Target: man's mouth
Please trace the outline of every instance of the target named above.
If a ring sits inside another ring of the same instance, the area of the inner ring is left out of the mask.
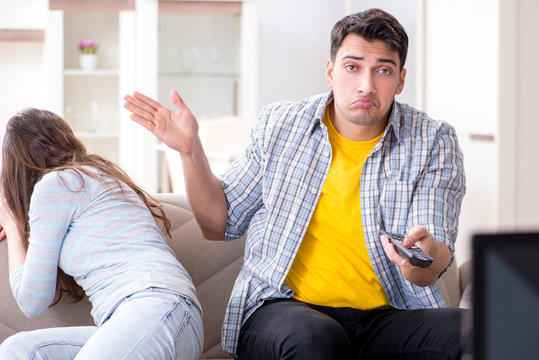
[[[376,102],[372,99],[366,98],[361,98],[354,100],[352,103],[352,105],[361,109],[369,109],[376,106]]]

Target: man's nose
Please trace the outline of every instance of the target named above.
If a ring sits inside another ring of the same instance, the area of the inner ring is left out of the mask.
[[[367,71],[362,74],[362,75],[359,80],[359,82],[357,87],[357,91],[365,95],[369,95],[374,93],[376,92],[375,81],[375,74]]]

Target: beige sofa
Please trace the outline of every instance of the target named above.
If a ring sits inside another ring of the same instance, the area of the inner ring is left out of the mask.
[[[155,197],[164,204],[165,210],[172,224],[170,244],[179,259],[189,272],[196,287],[198,296],[203,308],[205,341],[202,359],[226,359],[230,358],[220,347],[220,330],[224,316],[225,308],[236,276],[242,264],[244,238],[231,242],[209,241],[203,238],[185,197],[177,194],[159,194]],[[9,286],[6,241],[1,241],[0,249],[0,342],[16,332],[46,327],[63,326],[73,326],[93,324],[90,313],[90,303],[86,300],[76,303],[65,301],[49,309],[38,318],[28,319],[21,313],[13,297]],[[445,298],[450,306],[458,306],[463,288],[459,281],[469,282],[469,277],[459,276],[456,266],[452,266],[439,282]]]

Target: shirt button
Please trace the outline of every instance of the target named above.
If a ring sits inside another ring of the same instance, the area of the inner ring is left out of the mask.
[[[284,273],[285,270],[284,267],[280,266],[278,269],[279,272]]]
[[[302,229],[301,228],[297,228],[296,231],[299,235],[302,231]]]
[[[318,194],[317,193],[317,189],[313,188],[312,190],[311,188],[311,193],[314,195]]]
[[[322,154],[324,155],[322,156],[329,157],[329,152],[327,151],[326,151]]]

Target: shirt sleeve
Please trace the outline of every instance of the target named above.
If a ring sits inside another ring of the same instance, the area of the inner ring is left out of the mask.
[[[57,172],[47,174],[36,184],[31,198],[29,214],[30,233],[29,240],[29,246],[25,263],[10,273],[10,283],[15,298],[22,312],[29,317],[37,316],[47,309],[54,299],[56,293],[57,273],[60,252],[64,238],[69,228],[76,206],[73,201],[75,193],[67,189],[57,175]]]
[[[436,240],[440,241],[447,245],[451,252],[453,262],[461,204],[465,191],[465,177],[462,152],[459,147],[455,130],[448,123],[442,122],[430,152],[428,163],[415,185],[414,196],[409,214],[408,224],[420,224],[427,227]]]
[[[272,111],[271,107],[267,105],[261,112],[255,124],[251,130],[250,141],[245,153],[230,166],[221,178],[221,183],[226,197],[228,212],[225,240],[230,240],[238,238],[245,233],[254,214],[263,206],[262,195],[263,159],[264,133],[266,129],[268,120]]]

